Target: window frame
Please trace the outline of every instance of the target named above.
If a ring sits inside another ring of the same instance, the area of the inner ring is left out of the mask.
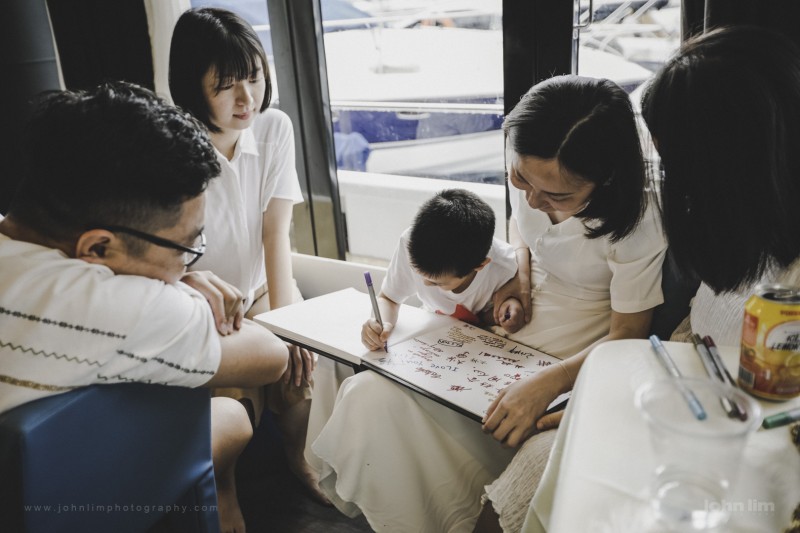
[[[345,223],[340,200],[333,137],[331,105],[328,89],[320,0],[266,0],[271,23],[272,41],[281,109],[289,115],[294,125],[298,176],[306,203],[294,207],[294,244],[298,252],[344,260],[347,248]],[[550,0],[503,0],[504,112],[508,113],[521,96],[535,83],[555,75],[572,72],[576,44],[573,26],[574,2],[554,2]],[[507,201],[506,216],[511,212]]]

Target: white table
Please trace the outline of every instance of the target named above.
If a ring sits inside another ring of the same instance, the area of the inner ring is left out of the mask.
[[[646,425],[634,405],[634,394],[639,384],[666,375],[646,340],[609,341],[595,348],[583,365],[555,444],[544,478],[530,508],[525,531],[540,531],[539,521],[549,533],[601,532],[637,532],[660,531],[649,510],[647,487],[654,464]],[[734,532],[780,532],[791,523],[791,512],[800,501],[800,454],[790,440],[788,426],[767,430],[760,429],[751,435],[744,454],[739,483],[728,498],[732,516],[724,531]],[[706,375],[699,357],[690,343],[664,343],[683,375],[701,377]],[[800,397],[788,402],[759,401],[765,416],[800,406]],[[738,347],[720,347],[722,357],[733,377],[738,369]]]

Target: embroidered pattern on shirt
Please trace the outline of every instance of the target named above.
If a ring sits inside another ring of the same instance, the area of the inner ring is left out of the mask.
[[[42,356],[46,358],[50,358],[61,359],[65,361],[93,366],[102,366],[98,361],[92,361],[84,358],[82,359],[75,356],[69,356],[65,354],[59,354],[55,352],[46,352],[43,350],[37,350],[33,348],[15,344],[8,342],[4,342],[0,339],[0,348],[8,348],[13,351],[18,351],[24,354],[29,354],[33,356]]]
[[[118,381],[129,383],[158,384],[156,385],[171,385],[167,382],[158,382],[151,380],[139,380],[125,377],[119,374],[111,376],[105,376],[98,373],[96,376],[98,380],[103,381],[117,382]]]
[[[136,355],[132,353],[121,350],[117,350],[117,353],[143,363],[152,362],[156,362],[158,363],[187,374],[215,375],[215,371],[198,369],[191,369],[183,367],[173,362],[164,360],[163,358],[157,357],[148,358]]]
[[[66,387],[49,385],[27,380],[22,380],[14,378],[10,376],[0,374],[0,382],[9,384],[15,386],[23,387],[37,390],[58,392],[63,391],[71,390],[75,387]]]
[[[125,339],[126,335],[113,332],[104,331],[96,328],[92,328],[78,324],[76,325],[64,321],[47,318],[8,309],[4,307],[0,306],[0,314],[4,314],[10,316],[23,319],[34,322],[39,322],[46,325],[52,325],[66,329],[70,329],[80,332],[86,332],[91,334],[121,339]]]

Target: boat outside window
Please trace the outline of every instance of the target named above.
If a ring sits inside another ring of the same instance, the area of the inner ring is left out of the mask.
[[[504,97],[502,0],[320,0],[323,36],[338,182],[336,189],[345,226],[347,259],[386,265],[400,234],[410,223],[420,203],[443,188],[462,187],[475,191],[490,203],[498,218],[496,235],[504,240],[506,211],[502,125]],[[592,0],[575,0],[573,71],[586,76],[611,78],[630,93],[637,109],[642,85],[678,46],[680,31],[680,0]],[[272,49],[267,0],[192,0],[192,6],[215,5],[236,11],[253,25],[265,45],[273,71],[274,105],[280,107]],[[652,147],[645,152],[656,162]]]
[[[580,45],[575,47],[574,68],[578,74],[594,77],[607,77],[613,79],[629,92],[636,113],[646,161],[653,170],[650,175],[659,181],[661,173],[657,171],[659,160],[648,131],[640,115],[642,94],[647,82],[655,73],[679,48],[681,33],[681,0],[592,0],[579,0],[576,4],[574,40]]]

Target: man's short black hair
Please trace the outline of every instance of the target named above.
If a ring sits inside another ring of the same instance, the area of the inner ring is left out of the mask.
[[[453,275],[459,277],[464,277],[481,265],[488,255],[492,245],[495,225],[495,217],[492,208],[474,193],[463,189],[448,189],[440,192],[424,203],[418,212],[413,223],[408,244],[408,252],[413,267],[421,273],[431,276]]]
[[[28,125],[22,154],[23,172],[21,183],[8,213],[41,235],[57,240],[74,239],[85,231],[103,225],[121,225],[152,232],[174,224],[180,217],[183,203],[200,195],[205,189],[209,180],[221,173],[214,149],[202,125],[187,113],[167,103],[148,90],[129,83],[118,82],[104,84],[91,92],[56,92],[43,95],[36,112]]]

